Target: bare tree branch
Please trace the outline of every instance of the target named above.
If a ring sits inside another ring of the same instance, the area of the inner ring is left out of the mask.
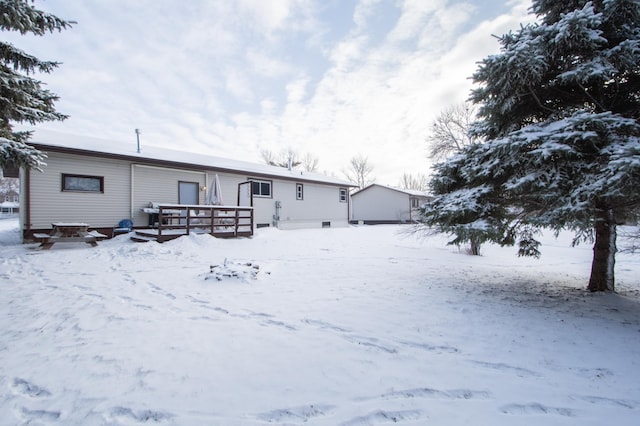
[[[317,171],[319,161],[317,157],[309,153],[305,153],[301,160],[301,164],[303,169],[308,172],[313,172]]]
[[[428,187],[428,179],[427,175],[419,174],[415,176],[409,173],[404,173],[400,181],[400,188],[410,190],[427,191]]]
[[[368,163],[368,158],[362,155],[358,155],[351,158],[349,169],[343,171],[343,173],[347,179],[357,184],[360,189],[375,181],[374,177],[370,176],[373,170],[373,166]]]
[[[292,148],[290,147],[285,150],[282,150],[278,155],[269,150],[262,150],[261,155],[266,164],[279,167],[288,168],[294,168],[298,166],[302,163],[298,158],[298,153]]]
[[[461,103],[450,106],[441,112],[439,116],[435,119],[432,125],[432,132],[427,138],[430,147],[429,152],[429,156],[436,160],[441,160],[452,154],[477,141],[469,135],[468,131],[475,118],[475,107],[467,103]]]

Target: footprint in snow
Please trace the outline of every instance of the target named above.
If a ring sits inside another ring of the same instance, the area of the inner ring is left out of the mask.
[[[396,348],[385,344],[378,339],[369,337],[361,336],[353,336],[345,335],[344,338],[348,341],[367,348],[385,352],[390,354],[394,354],[398,352]]]
[[[314,326],[318,327],[321,329],[331,330],[333,331],[345,333],[351,331],[349,330],[330,323],[318,320],[310,319],[306,318],[302,320],[300,320],[304,323]]]
[[[587,395],[581,396],[574,396],[573,399],[578,399],[594,404],[610,405],[615,406],[622,407],[630,409],[634,409],[640,406],[640,401],[627,400]]]
[[[576,416],[572,409],[560,407],[551,407],[538,403],[531,403],[529,404],[511,404],[505,405],[500,408],[500,411],[506,414],[519,415],[525,415],[548,414],[570,417]]]
[[[158,294],[162,295],[172,300],[175,300],[176,298],[172,293],[164,291],[161,287],[157,286],[152,283],[147,283],[152,292]]]
[[[289,330],[295,331],[296,329],[295,327],[284,322],[268,319],[262,322],[261,321],[261,325],[268,326],[276,326],[285,328]]]
[[[33,422],[38,420],[45,421],[54,421],[60,419],[61,413],[57,411],[37,410],[32,410],[22,407],[20,413],[21,417],[25,420],[27,424],[31,424]]]
[[[386,399],[405,398],[423,398],[446,399],[463,399],[486,398],[490,398],[490,393],[486,391],[481,391],[466,389],[441,390],[425,387],[423,388],[418,388],[394,391],[383,394],[381,397]]]
[[[431,352],[442,353],[457,353],[461,351],[457,348],[452,346],[444,345],[435,345],[428,343],[423,342],[401,341],[397,342],[408,347],[419,349]]]
[[[192,296],[187,296],[188,299],[193,303],[204,305],[211,303],[208,301],[195,298]]]
[[[19,378],[14,378],[14,379],[11,385],[12,388],[15,393],[20,395],[34,398],[51,396],[51,393],[46,389],[32,383],[26,380]]]
[[[394,411],[378,410],[366,415],[357,417],[342,423],[341,426],[359,426],[372,425],[384,423],[400,423],[406,421],[414,422],[422,417],[423,413],[419,410],[408,410]]]
[[[110,410],[110,414],[113,420],[132,420],[138,422],[152,422],[156,423],[171,420],[174,416],[173,414],[159,411],[147,410],[134,411],[130,408],[124,407],[115,407]]]
[[[534,371],[524,368],[510,365],[502,363],[494,363],[482,361],[470,361],[476,364],[484,367],[497,370],[511,373],[511,372],[515,373],[518,377],[540,377],[541,375]]]
[[[289,422],[298,421],[307,422],[309,419],[326,415],[331,414],[334,406],[329,405],[313,405],[294,407],[290,408],[278,409],[264,413],[258,414],[256,417],[260,420],[268,422],[281,424],[284,422]]]
[[[581,375],[588,378],[594,380],[603,379],[614,376],[614,372],[606,368],[576,368],[577,372]]]

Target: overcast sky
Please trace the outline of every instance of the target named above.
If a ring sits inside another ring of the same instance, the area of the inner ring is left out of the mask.
[[[466,100],[473,83],[469,80],[479,60],[500,50],[495,37],[518,28],[528,17],[529,0],[191,0],[36,0],[35,7],[76,22],[72,29],[39,38],[3,33],[2,37],[41,59],[63,62],[52,74],[39,76],[59,98],[57,110],[71,117],[60,123],[41,123],[38,128],[136,143],[135,127],[140,129],[142,146],[151,145],[210,154],[233,159],[262,162],[261,150],[279,152],[291,147],[300,154],[310,153],[319,159],[319,171],[340,176],[354,155],[367,156],[377,182],[397,186],[403,173],[427,174],[430,168],[425,141],[434,118],[447,106]]]

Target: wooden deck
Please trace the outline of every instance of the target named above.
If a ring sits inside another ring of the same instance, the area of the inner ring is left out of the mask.
[[[248,237],[253,235],[253,207],[197,205],[162,204],[158,206],[157,219],[157,225],[154,229],[142,230],[136,230],[135,236],[130,237],[136,241],[154,241],[163,242],[193,233],[207,233],[220,238]]]

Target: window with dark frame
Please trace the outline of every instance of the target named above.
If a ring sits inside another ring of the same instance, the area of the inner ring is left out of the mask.
[[[77,175],[69,174],[62,174],[62,192],[76,192],[99,193],[104,193],[104,177],[100,176]]]
[[[339,191],[339,201],[342,202],[347,202],[347,189],[345,188],[340,188]]]
[[[272,181],[258,180],[252,179],[252,192],[254,196],[261,197],[270,198],[272,195],[271,187],[272,189]]]
[[[296,183],[296,200],[303,200],[303,184],[298,183],[297,185]]]

